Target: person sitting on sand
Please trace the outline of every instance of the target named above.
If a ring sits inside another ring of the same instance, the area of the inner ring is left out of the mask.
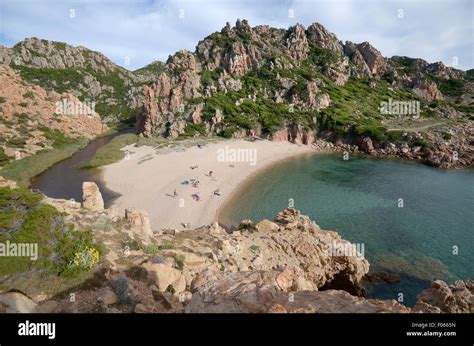
[[[209,171],[208,176],[212,178],[213,176],[213,171],[211,171],[213,170]]]
[[[174,188],[173,194],[175,197],[178,196],[177,190],[175,189]]]

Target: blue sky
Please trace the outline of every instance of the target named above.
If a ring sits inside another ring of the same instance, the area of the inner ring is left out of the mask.
[[[234,24],[237,18],[248,19],[252,26],[263,24],[284,28],[299,22],[307,26],[314,22],[318,22],[337,35],[340,40],[358,42],[368,41],[386,56],[403,55],[422,58],[430,62],[442,61],[447,65],[463,69],[474,68],[474,36],[473,32],[474,0],[407,0],[403,1],[381,0],[361,0],[357,1],[343,0],[219,0],[157,0],[0,0],[0,43],[8,47],[25,38],[34,36],[84,46],[103,53],[116,63],[132,70],[139,68],[155,60],[165,61],[169,55],[181,49],[187,49],[193,51],[198,41],[213,32],[221,29],[227,21]]]

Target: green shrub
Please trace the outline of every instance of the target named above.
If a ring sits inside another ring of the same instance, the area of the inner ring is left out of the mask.
[[[57,148],[61,148],[67,145],[69,145],[77,141],[76,139],[70,138],[66,136],[61,132],[59,130],[51,129],[47,127],[43,126],[40,126],[39,129],[43,132],[43,136],[47,139],[53,141],[52,147]]]
[[[167,292],[172,293],[170,294],[174,294],[176,293],[176,289],[172,286],[174,285],[172,285],[171,284],[167,286],[166,291]]]
[[[121,304],[129,305],[133,305],[135,304],[135,300],[130,296],[128,279],[125,277],[120,277],[112,281],[111,286],[117,297],[118,303]]]
[[[175,254],[174,258],[175,260],[176,266],[179,268],[177,269],[183,270],[184,268],[185,256],[180,254]]]
[[[252,244],[249,248],[252,252],[257,253],[260,251],[260,247],[254,244]]]
[[[443,80],[438,80],[438,85],[439,89],[444,95],[451,96],[459,96],[463,94],[464,92],[464,87],[465,81],[461,79],[441,79]]]
[[[401,131],[387,131],[386,134],[387,140],[390,142],[397,142],[401,139],[403,132]]]
[[[453,137],[452,136],[450,133],[446,132],[442,134],[442,138],[445,140],[449,140]]]
[[[169,241],[164,241],[166,242],[162,242],[164,243],[160,245],[160,249],[174,249],[174,247],[175,247],[173,243]]]
[[[28,137],[12,137],[7,140],[7,144],[12,147],[20,148],[24,148],[28,139]]]
[[[33,260],[29,257],[0,257],[0,276],[16,273],[21,273],[33,270],[44,270],[51,273],[66,276],[74,276],[78,273],[92,269],[99,259],[100,249],[95,243],[89,231],[77,231],[72,224],[66,223],[64,215],[51,205],[39,203],[44,197],[23,189],[0,188],[0,243],[23,244],[37,244],[37,259]],[[90,259],[86,258],[86,262],[74,262],[81,258],[77,254],[85,251],[91,255]]]
[[[10,157],[6,155],[4,150],[3,147],[0,147],[0,166],[2,166],[6,164],[10,159]]]
[[[429,148],[432,147],[432,144],[431,144],[424,139],[420,138],[413,140],[413,144],[414,146],[427,147]]]
[[[24,94],[23,95],[24,98],[34,99],[34,95],[32,91],[29,91]]]

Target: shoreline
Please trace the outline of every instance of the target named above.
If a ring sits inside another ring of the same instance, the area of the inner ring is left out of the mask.
[[[268,165],[252,173],[243,180],[239,185],[235,187],[231,193],[223,202],[217,211],[216,217],[218,222],[220,226],[228,230],[232,230],[236,226],[231,224],[231,220],[226,216],[226,212],[230,209],[237,198],[239,193],[247,188],[251,186],[255,179],[265,174],[277,165],[283,164],[288,161],[306,156],[312,156],[328,154],[336,154],[335,152],[327,151],[320,151],[313,148],[312,152],[303,153],[289,157],[283,158]]]
[[[194,146],[189,148],[171,147],[158,149],[150,146],[129,146],[122,148],[131,152],[128,158],[100,168],[102,179],[106,187],[121,195],[111,203],[111,208],[116,208],[122,213],[127,209],[136,208],[147,212],[153,229],[157,230],[170,229],[181,230],[192,229],[218,222],[222,207],[228,203],[245,182],[252,181],[251,177],[264,172],[275,164],[302,155],[309,155],[322,152],[311,146],[299,145],[284,141],[279,142],[264,140],[251,141],[243,139],[232,139],[208,143],[201,148]],[[255,150],[255,162],[244,162],[219,159],[219,154],[224,149],[231,152]],[[199,180],[200,184],[196,187],[192,186],[193,179]],[[199,201],[195,199],[195,194],[199,194]],[[217,189],[221,195],[213,194]],[[214,173],[209,176],[210,170]],[[194,165],[198,168],[191,169]]]
[[[325,141],[318,141],[311,145],[296,144],[286,141],[272,141],[261,139],[252,141],[247,139],[222,139],[218,141],[206,141],[202,149],[198,149],[195,144],[188,147],[173,143],[168,144],[163,147],[144,145],[137,147],[133,144],[126,146],[120,150],[127,150],[131,153],[129,157],[99,168],[101,179],[105,187],[119,195],[108,205],[122,213],[127,209],[137,208],[148,212],[153,230],[165,229],[184,230],[196,228],[217,222],[230,229],[235,226],[225,214],[240,191],[251,185],[252,181],[275,165],[299,156],[325,154],[342,154],[345,150],[352,156],[374,159],[391,159],[413,164],[424,164],[418,160],[398,155],[381,154],[377,152],[370,154],[360,151],[353,151],[350,146],[337,146]],[[257,149],[259,162],[255,166],[239,163],[233,172],[226,169],[228,164],[221,165],[216,156],[209,155],[211,151],[220,147],[233,147],[230,149]],[[209,186],[192,189],[183,189],[180,181],[191,181],[195,178],[208,184],[209,178],[206,173],[210,171],[217,173],[217,180],[213,181],[213,190]],[[192,198],[194,193],[203,194],[203,198],[197,202]],[[220,190],[221,194],[217,196],[213,195],[214,190]],[[194,165],[198,165],[195,172],[189,168]],[[431,167],[435,169],[447,169],[439,167]],[[134,172],[130,178],[128,172]]]

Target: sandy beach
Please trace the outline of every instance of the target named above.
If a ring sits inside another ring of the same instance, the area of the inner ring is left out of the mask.
[[[251,175],[281,160],[297,155],[314,152],[313,148],[303,145],[297,145],[287,142],[275,142],[264,140],[251,141],[239,139],[209,143],[199,147],[195,145],[186,149],[177,147],[170,150],[155,149],[149,146],[137,147],[131,146],[123,148],[131,153],[125,159],[102,168],[102,177],[107,187],[122,195],[112,203],[121,213],[127,208],[137,208],[148,212],[153,229],[185,229],[185,223],[190,229],[210,224],[217,220],[217,212],[238,185]]]

